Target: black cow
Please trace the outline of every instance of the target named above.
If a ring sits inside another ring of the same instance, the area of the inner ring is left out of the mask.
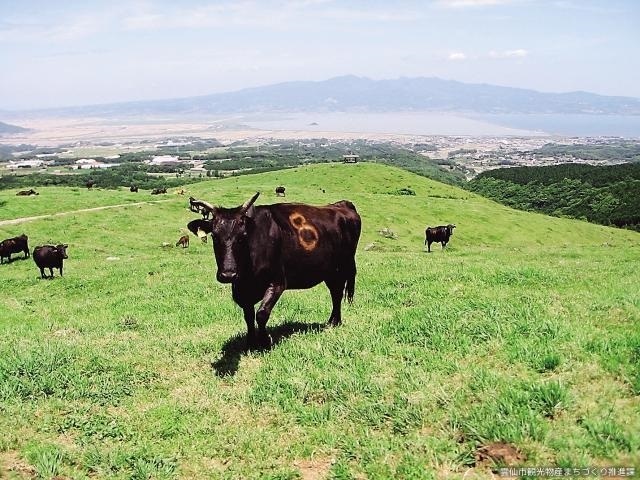
[[[163,188],[157,188],[153,189],[151,193],[152,195],[165,194],[167,193],[166,187],[161,187]]]
[[[206,203],[207,202],[202,202],[198,200],[193,197],[189,197],[189,207],[192,212],[199,213],[203,215],[203,219],[208,219],[210,214],[210,210]],[[205,238],[206,241],[206,237]]]
[[[93,180],[88,180],[86,183],[86,188],[88,189],[92,189],[92,187],[97,183]]]
[[[3,240],[0,244],[0,264],[2,264],[4,260],[4,257],[7,257],[9,263],[11,260],[11,255],[15,253],[24,252],[24,258],[28,258],[29,254],[28,239],[27,235],[23,234],[20,236],[11,238]]]
[[[131,185],[130,188],[130,192],[138,192],[138,186],[136,185]]]
[[[283,186],[277,186],[275,190],[276,196],[285,196],[285,187]]]
[[[444,249],[453,233],[453,229],[457,226],[453,224],[449,224],[445,226],[427,227],[425,231],[425,245],[428,245],[428,252],[430,252],[430,247],[433,242],[440,242],[443,249]]]
[[[44,268],[48,268],[50,272],[50,278],[53,278],[53,268],[58,268],[59,270],[60,276],[63,276],[63,260],[68,258],[66,251],[68,244],[60,244],[56,246],[48,245],[35,247],[33,253],[33,258],[41,273],[41,278],[47,278],[44,272]]]
[[[39,193],[32,189],[28,190],[26,190],[20,191],[15,194],[18,196],[22,196],[39,195]]]
[[[193,220],[186,226],[197,235],[200,230],[212,234],[214,254],[217,266],[217,280],[222,283],[231,283],[233,299],[243,310],[247,328],[247,342],[249,348],[271,346],[271,340],[266,330],[266,325],[273,308],[285,289],[308,289],[324,281],[331,292],[333,307],[328,323],[335,326],[341,323],[341,302],[344,296],[351,302],[354,294],[356,272],[355,253],[361,230],[361,219],[352,203],[344,200],[330,205],[319,207],[302,204],[286,203],[253,207],[257,194],[241,206],[234,208],[224,208],[207,205],[212,213],[212,220]],[[256,313],[253,305],[262,300]]]

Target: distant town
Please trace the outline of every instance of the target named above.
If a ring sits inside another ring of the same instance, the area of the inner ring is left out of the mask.
[[[264,167],[275,167],[274,157],[286,155],[291,161],[286,166],[310,162],[376,160],[383,152],[386,159],[395,152],[411,153],[446,170],[454,170],[469,180],[484,171],[515,166],[542,166],[566,163],[580,163],[596,165],[610,165],[640,160],[640,140],[624,139],[613,137],[556,137],[418,136],[400,135],[378,136],[372,139],[354,138],[279,138],[271,134],[256,135],[253,131],[251,136],[218,139],[189,136],[179,136],[153,140],[139,139],[122,142],[108,141],[78,141],[53,147],[0,144],[0,175],[21,175],[35,172],[62,175],[78,173],[82,171],[117,167],[125,163],[135,162],[143,166],[151,174],[179,174],[188,177],[209,177],[214,169],[219,177],[261,167],[260,160],[264,161]],[[285,137],[287,132],[280,132],[279,137]]]

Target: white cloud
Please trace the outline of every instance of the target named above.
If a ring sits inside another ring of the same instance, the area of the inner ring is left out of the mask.
[[[523,58],[527,56],[529,52],[524,49],[513,49],[515,50],[497,51],[489,51],[489,57],[494,58]]]
[[[461,52],[453,52],[448,55],[448,59],[451,60],[456,61],[468,59],[465,53]]]

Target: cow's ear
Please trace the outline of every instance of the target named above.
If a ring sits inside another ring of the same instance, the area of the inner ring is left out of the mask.
[[[205,234],[210,234],[212,231],[212,220],[196,219],[198,220],[193,220],[188,223],[187,227],[194,235],[199,236],[198,232],[201,231],[205,232]]]

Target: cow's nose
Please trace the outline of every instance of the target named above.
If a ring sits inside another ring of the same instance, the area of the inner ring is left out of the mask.
[[[237,277],[237,274],[234,272],[218,272],[217,274],[217,278],[219,282],[224,283],[230,283],[234,281]]]

